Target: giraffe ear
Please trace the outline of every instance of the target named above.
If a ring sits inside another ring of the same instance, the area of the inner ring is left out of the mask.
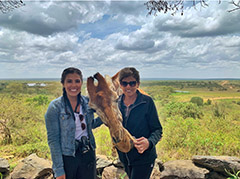
[[[119,72],[117,72],[112,78],[112,82],[114,86],[115,89],[118,89],[120,86],[118,76],[119,78]]]
[[[114,89],[117,93],[119,95],[123,94],[122,93],[122,89],[120,88],[119,77],[119,73],[121,72],[117,72],[111,79],[112,79],[112,83],[114,87]]]
[[[119,74],[119,72],[118,72],[112,77],[112,81],[114,81],[118,80]]]

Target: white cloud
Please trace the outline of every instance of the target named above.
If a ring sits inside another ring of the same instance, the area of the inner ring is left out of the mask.
[[[96,1],[82,2],[62,2],[52,1],[50,2],[27,2],[25,7],[4,15],[0,15],[0,63],[3,68],[0,73],[0,78],[7,77],[59,77],[63,69],[69,66],[74,66],[78,67],[82,70],[85,77],[92,75],[98,71],[104,74],[108,74],[112,75],[125,66],[135,66],[144,77],[196,77],[200,78],[213,77],[240,77],[240,24],[239,20],[240,12],[228,13],[229,5],[223,2],[219,6],[217,3],[213,4],[209,4],[209,8],[198,10],[200,9],[189,8],[185,11],[183,17],[179,14],[172,16],[168,14],[160,14],[157,16],[146,16],[147,13],[143,2],[100,2]]]
[[[73,28],[76,29],[80,23],[92,23],[102,18],[104,12],[106,7],[105,7],[104,3],[98,2],[61,2],[57,1],[45,2],[39,2],[27,1],[26,6],[20,7],[22,8],[16,10],[9,14],[5,14],[0,16],[1,26],[13,29],[22,31],[23,30],[35,34],[44,35],[46,36],[55,33],[67,31]]]

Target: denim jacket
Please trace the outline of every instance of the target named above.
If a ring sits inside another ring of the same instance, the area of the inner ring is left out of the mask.
[[[62,155],[71,156],[75,156],[75,133],[76,129],[74,116],[73,111],[69,104],[65,104],[67,103],[63,96],[61,96],[51,102],[45,115],[45,121],[47,130],[48,144],[50,148],[51,156],[53,164],[53,167],[52,167],[56,177],[60,176],[65,174],[64,169],[63,159]],[[89,107],[88,104],[89,99],[85,96],[81,96],[80,103],[82,107],[84,116],[86,120],[88,134],[91,148],[95,151],[96,146],[94,137],[92,132],[92,128],[95,128],[101,125],[103,123],[99,117],[94,120],[94,110]]]

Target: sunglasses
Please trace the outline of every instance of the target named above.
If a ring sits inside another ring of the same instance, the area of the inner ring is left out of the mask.
[[[83,131],[84,130],[86,129],[86,125],[87,124],[83,123],[84,116],[81,114],[79,114],[79,118],[81,123],[81,127]]]
[[[121,86],[125,87],[129,84],[131,87],[135,87],[137,83],[137,81],[132,81],[128,82],[124,81],[122,81],[120,82]]]

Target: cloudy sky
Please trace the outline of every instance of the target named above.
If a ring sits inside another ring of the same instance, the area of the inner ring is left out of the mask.
[[[41,2],[25,1],[25,6],[5,14],[0,12],[0,78],[59,78],[64,68],[71,66],[79,67],[82,71],[85,78],[98,72],[105,74],[113,75],[122,68],[128,66],[134,66],[139,70],[142,78],[240,78],[240,10],[230,13],[226,11],[234,7],[226,0],[218,4],[218,1],[211,1],[208,8],[186,6],[183,17],[179,12],[174,17],[170,14],[161,14],[148,16],[145,1],[108,1],[47,1]]]

